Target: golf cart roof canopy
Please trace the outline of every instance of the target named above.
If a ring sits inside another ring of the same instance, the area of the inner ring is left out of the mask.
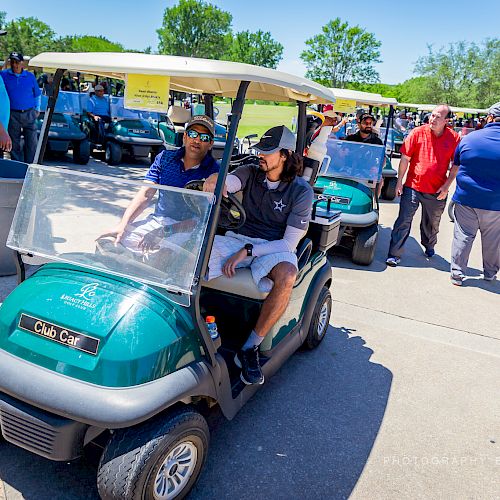
[[[358,105],[387,106],[395,106],[398,104],[396,99],[394,98],[383,97],[381,94],[376,93],[372,93],[355,90],[347,89],[331,88],[330,90],[333,92],[336,98],[341,99],[355,100]]]
[[[455,113],[460,112],[472,114],[487,114],[488,110],[484,109],[472,108],[465,108],[461,107],[449,106],[451,111]],[[414,106],[420,111],[425,111],[430,112],[434,110],[439,104],[418,104]]]
[[[335,101],[335,95],[330,89],[310,80],[271,69],[242,63],[175,56],[132,53],[48,53],[39,54],[31,59],[30,66],[46,67],[91,73],[104,77],[124,79],[127,74],[159,75],[170,76],[170,90],[196,94],[212,94],[217,96],[236,97],[240,81],[251,81],[246,94],[246,99],[257,99],[277,101],[298,101],[310,103],[331,103]]]

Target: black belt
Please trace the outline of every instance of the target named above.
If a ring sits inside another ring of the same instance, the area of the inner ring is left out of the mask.
[[[30,111],[34,109],[33,107],[30,108],[22,110],[11,109],[11,112],[15,112],[24,113]]]

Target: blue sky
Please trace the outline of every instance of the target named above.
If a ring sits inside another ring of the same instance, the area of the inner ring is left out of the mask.
[[[427,44],[431,44],[438,48],[451,42],[462,40],[478,42],[486,38],[499,37],[500,0],[411,0],[407,1],[389,0],[360,0],[356,1],[318,0],[314,2],[305,0],[253,0],[249,2],[238,0],[211,0],[213,4],[233,14],[233,29],[237,31],[248,29],[254,31],[260,29],[271,32],[272,36],[285,46],[284,57],[278,69],[302,76],[306,71],[299,57],[305,46],[305,40],[320,32],[321,26],[337,16],[351,25],[358,25],[373,33],[382,42],[381,55],[383,62],[376,66],[383,83],[397,83],[413,76],[413,66],[418,57],[427,53]],[[102,35],[129,48],[143,49],[150,44],[156,50],[158,42],[156,31],[161,25],[164,9],[175,4],[173,0],[85,0],[81,2],[70,0],[3,0],[0,9],[6,11],[9,19],[25,16],[35,16],[47,23],[60,35],[87,34]]]

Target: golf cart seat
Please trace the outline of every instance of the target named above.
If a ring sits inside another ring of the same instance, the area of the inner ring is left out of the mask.
[[[230,278],[223,275],[209,281],[204,281],[203,284],[204,287],[256,300],[262,301],[268,296],[269,292],[263,292],[258,289],[252,277],[250,268],[237,269],[234,277]],[[311,240],[307,238],[303,238],[299,244],[296,251],[298,262],[299,276],[301,270],[308,261],[312,251],[312,244]]]
[[[185,124],[190,121],[191,117],[191,110],[184,108],[180,106],[170,106],[168,110],[167,115],[170,119],[173,122],[176,134],[179,133],[184,133],[185,129]]]

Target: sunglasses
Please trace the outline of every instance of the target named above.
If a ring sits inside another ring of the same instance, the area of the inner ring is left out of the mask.
[[[189,138],[194,139],[199,138],[201,142],[210,142],[212,139],[211,135],[206,133],[200,133],[197,131],[193,129],[189,129],[186,133]]]

